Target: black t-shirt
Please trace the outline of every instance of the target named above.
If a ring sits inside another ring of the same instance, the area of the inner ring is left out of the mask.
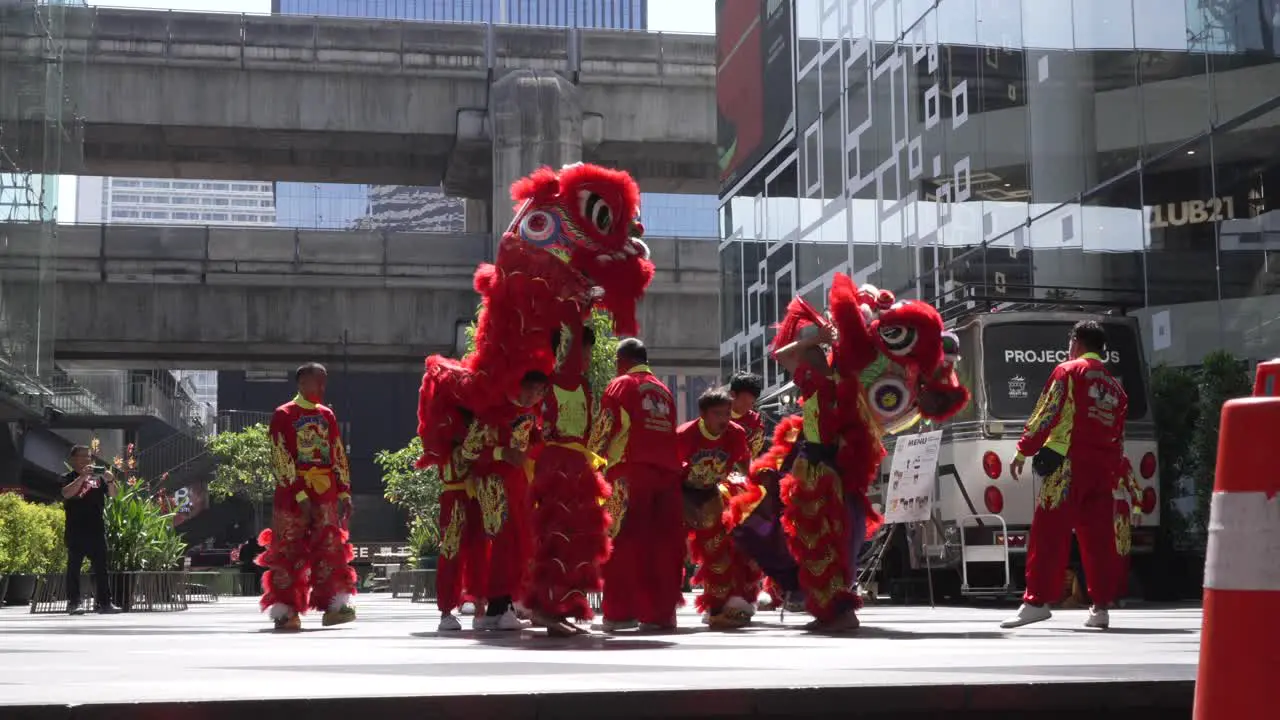
[[[81,495],[63,499],[68,531],[74,528],[96,528],[102,526],[107,494],[105,478],[101,475],[93,475],[88,482],[96,483],[96,487],[82,488]],[[75,480],[78,474],[69,471],[62,476],[63,485],[66,486]]]

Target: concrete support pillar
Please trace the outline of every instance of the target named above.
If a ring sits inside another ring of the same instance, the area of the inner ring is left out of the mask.
[[[490,100],[490,123],[493,145],[491,229],[496,241],[507,228],[513,218],[513,204],[510,198],[510,187],[513,182],[543,165],[557,168],[583,160],[583,116],[578,88],[553,71],[524,68],[506,73],[492,84]]]
[[[466,233],[488,233],[492,232],[490,224],[490,200],[468,198],[464,202],[464,225]]]
[[[1094,64],[1090,53],[1059,50],[1027,52],[1026,59],[1027,116],[1029,125],[1029,178],[1035,212],[1042,212],[1056,204],[1072,201],[1098,184]],[[1057,287],[1105,287],[1103,256],[1100,252],[1084,252],[1087,246],[1097,250],[1097,238],[1087,237],[1095,228],[1090,228],[1080,212],[1060,211],[1038,222],[1048,224],[1047,228],[1035,227],[1032,234],[1033,282],[1038,288]],[[1040,289],[1036,295],[1045,296],[1046,290]]]

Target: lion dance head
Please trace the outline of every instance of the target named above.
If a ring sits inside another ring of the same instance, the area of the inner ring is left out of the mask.
[[[517,394],[521,379],[531,370],[550,375],[557,369],[557,352],[552,336],[579,338],[583,324],[594,308],[607,311],[613,318],[614,331],[621,335],[638,334],[637,306],[655,273],[639,218],[640,190],[628,173],[579,162],[556,171],[546,166],[512,184],[511,195],[516,204],[514,218],[499,242],[495,262],[478,266],[473,283],[482,300],[472,351],[459,363],[434,356],[428,359],[419,405],[420,434],[424,443],[424,463],[433,457],[431,445],[437,434],[431,430],[449,410],[444,405],[465,407],[471,414],[485,416]]]

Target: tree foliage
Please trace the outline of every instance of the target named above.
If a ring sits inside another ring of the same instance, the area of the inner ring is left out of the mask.
[[[216,499],[239,497],[256,505],[271,500],[276,484],[271,464],[272,448],[267,426],[259,423],[238,431],[225,431],[212,436],[208,442],[209,451],[217,463],[215,475],[209,486],[209,494]]]
[[[1198,374],[1198,408],[1191,448],[1191,467],[1196,484],[1197,508],[1192,520],[1199,536],[1204,537],[1207,531],[1209,504],[1215,482],[1217,454],[1222,406],[1229,400],[1250,395],[1252,390],[1247,364],[1227,351],[1210,352],[1204,359]]]
[[[382,450],[375,455],[374,461],[381,468],[385,500],[409,512],[411,538],[415,555],[433,552],[438,547],[439,537],[438,526],[439,502],[442,484],[439,472],[434,466],[424,469],[415,468],[415,464],[422,452],[421,439],[415,436],[403,447],[397,450]]]

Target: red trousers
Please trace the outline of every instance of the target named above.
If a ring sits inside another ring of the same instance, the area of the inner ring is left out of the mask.
[[[609,555],[610,543],[607,533],[610,521],[602,503],[608,494],[607,485],[581,449],[548,443],[537,460],[532,498],[534,535],[533,570],[524,604],[533,611],[556,618],[590,619],[593,615],[588,595],[600,591],[602,584],[602,565]]]
[[[440,551],[436,574],[437,606],[442,614],[448,614],[460,606],[466,597],[485,598],[489,557],[489,543],[484,531],[479,503],[462,488],[442,492],[440,499]]]
[[[336,501],[317,501],[310,503],[309,512],[303,512],[291,497],[278,497],[273,510],[273,527],[264,530],[257,541],[266,549],[254,562],[267,569],[262,578],[263,595],[260,602],[263,611],[281,603],[295,613],[302,614],[308,607],[322,612],[337,608],[329,607],[341,595],[353,596],[356,592],[356,574],[350,564],[353,554],[346,530],[341,527]]]
[[[676,609],[683,604],[682,587],[684,575],[685,539],[682,492],[677,472],[641,463],[624,463],[609,469],[607,477],[612,489],[609,507],[613,522],[613,551],[604,568],[604,592],[602,608],[605,619],[666,625],[673,621]]]
[[[1043,479],[1037,499],[1028,546],[1024,602],[1036,605],[1054,603],[1062,598],[1065,572],[1070,557],[1071,537],[1073,529],[1079,545],[1090,597],[1095,605],[1106,607],[1117,600],[1126,583],[1127,563],[1117,550],[1116,505],[1113,494],[1116,487],[1115,461],[1111,458],[1082,452],[1070,453],[1056,472]]]
[[[686,508],[686,523],[688,527],[689,550],[693,561],[698,567],[692,582],[703,590],[696,600],[698,611],[719,614],[730,597],[737,597],[747,602],[754,602],[759,593],[761,573],[750,558],[736,549],[724,513],[724,497],[719,494],[698,505]]]
[[[484,472],[476,471],[476,496],[480,509],[482,527],[490,542],[486,591],[489,598],[510,597],[518,600],[524,591],[529,574],[533,536],[530,521],[529,493],[530,477],[524,468],[517,468],[505,463],[494,463]]]

